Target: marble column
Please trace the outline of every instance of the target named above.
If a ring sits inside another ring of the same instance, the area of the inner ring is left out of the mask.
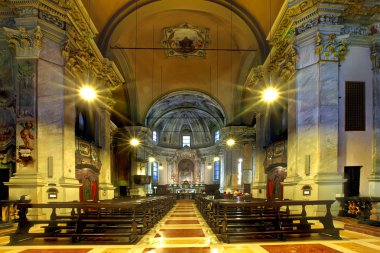
[[[376,35],[375,39],[372,52],[373,58],[373,86],[373,157],[373,165],[372,172],[368,179],[369,185],[369,196],[378,196],[380,189],[380,35]]]
[[[263,148],[265,144],[264,138],[265,134],[261,131],[265,131],[264,124],[265,119],[263,114],[257,114],[256,117],[256,144],[255,142],[256,155],[255,159],[253,181],[251,190],[254,197],[266,198],[266,175],[264,169],[265,151]]]
[[[296,195],[296,186],[302,178],[299,176],[297,168],[297,138],[296,115],[297,115],[296,111],[297,107],[296,96],[296,92],[294,92],[296,85],[296,83],[294,79],[288,81],[288,95],[287,93],[288,99],[288,128],[287,151],[287,176],[283,182],[283,194],[284,199],[294,199]]]
[[[252,183],[252,179],[253,159],[253,147],[252,143],[244,143],[243,146],[243,155],[242,160],[243,158],[242,167],[242,184],[250,184]]]

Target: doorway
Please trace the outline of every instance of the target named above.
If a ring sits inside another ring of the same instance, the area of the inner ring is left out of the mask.
[[[8,186],[4,185],[4,182],[9,182],[9,169],[0,169],[0,200],[8,200],[8,196],[9,192]]]
[[[359,196],[360,192],[359,193],[360,185],[360,172],[361,166],[345,166],[344,169],[344,179],[346,179],[346,181],[344,184],[344,193],[345,197],[348,197]]]

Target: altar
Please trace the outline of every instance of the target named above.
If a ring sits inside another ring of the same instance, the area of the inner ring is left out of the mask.
[[[204,184],[190,184],[186,181],[184,181],[183,184],[169,184],[167,187],[171,193],[179,193],[184,194],[182,193],[192,194],[201,193],[203,192],[205,188]]]
[[[179,188],[175,189],[176,191],[176,193],[197,193],[196,189],[190,189]]]

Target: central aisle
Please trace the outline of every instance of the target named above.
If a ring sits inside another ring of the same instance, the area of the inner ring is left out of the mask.
[[[140,252],[149,253],[197,253],[211,253],[218,252],[218,241],[198,211],[193,200],[179,200],[174,208],[160,221],[158,225],[147,234],[138,244],[142,246],[148,243],[150,247],[146,247]]]

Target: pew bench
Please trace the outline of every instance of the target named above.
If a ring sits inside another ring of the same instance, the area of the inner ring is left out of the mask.
[[[172,197],[160,197],[156,198],[140,199],[104,201],[96,203],[90,202],[56,202],[44,204],[21,203],[17,206],[19,213],[18,227],[15,233],[11,235],[10,244],[15,244],[36,238],[42,237],[47,239],[68,238],[73,242],[85,240],[106,240],[123,239],[123,243],[134,243],[153,226],[156,221],[171,209],[175,202]],[[31,219],[31,217],[39,217],[50,212],[50,219]],[[69,214],[57,214],[57,209],[62,212],[71,210]],[[31,210],[33,211],[32,216],[27,213]],[[38,231],[43,229],[43,232]]]

